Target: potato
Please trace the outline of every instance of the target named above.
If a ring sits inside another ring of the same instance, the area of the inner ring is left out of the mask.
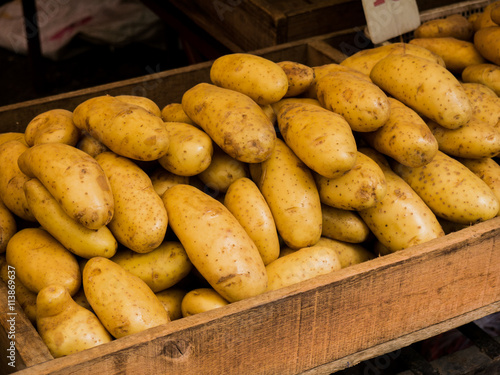
[[[495,6],[492,6],[490,14],[491,19],[495,24],[500,25],[500,3],[498,2],[497,2],[493,5]]]
[[[101,257],[95,257],[88,260],[83,271],[83,287],[88,300],[93,310],[103,325],[113,337],[118,338],[126,336],[170,322],[168,313],[151,289],[140,279],[109,259]]]
[[[387,192],[383,199],[373,206],[357,212],[375,236],[389,251],[394,252],[443,236],[444,233],[435,215],[420,197],[404,180],[391,170],[385,157],[374,149],[362,147],[358,150],[375,160],[384,172],[387,185]]]
[[[263,57],[247,53],[233,53],[224,55],[216,59],[213,63],[210,70],[210,79],[212,83],[220,87],[233,90],[239,92],[248,96],[257,103],[261,105],[270,104],[278,101],[288,92],[288,79],[287,75],[280,66],[276,63]]]
[[[495,92],[496,96],[500,95],[500,66],[495,64],[487,63],[479,64],[471,65],[465,68],[462,73],[461,77],[464,83],[471,82],[480,83],[486,86]]]
[[[18,159],[19,169],[30,178],[37,178],[42,183],[70,217],[89,229],[97,229],[109,223],[114,213],[114,198],[109,181],[101,167],[94,158],[73,146],[59,143],[35,145],[23,152]]]
[[[182,98],[182,106],[187,115],[201,127],[223,151],[237,160],[248,163],[260,162],[268,158],[274,146],[276,135],[273,124],[259,105],[246,95],[236,91],[219,87],[208,83],[200,83],[186,91]]]
[[[100,152],[110,151],[108,147],[107,147],[101,142],[91,136],[86,132],[82,130],[82,134],[76,146],[79,149],[85,152],[93,157],[97,156]]]
[[[418,28],[414,30],[414,37],[417,38],[451,37],[462,40],[469,41],[472,39],[474,30],[471,22],[464,16],[460,14],[454,14],[445,17],[431,20],[422,23]]]
[[[156,116],[161,117],[161,111],[157,104],[152,100],[146,97],[131,95],[118,95],[114,97],[126,103],[139,106],[145,109],[151,113]]]
[[[496,216],[500,207],[500,203],[488,185],[461,163],[439,150],[433,160],[424,166],[416,168],[410,168],[394,162],[393,168],[396,173],[407,182],[437,216],[457,223],[470,224],[487,220]]]
[[[29,148],[24,142],[14,139],[4,143],[0,144],[0,193],[1,199],[7,208],[16,216],[31,222],[36,222],[35,218],[31,212],[23,189],[24,183],[31,178],[27,176],[20,170],[18,163],[18,159],[21,154]]]
[[[293,151],[310,169],[323,176],[330,178],[338,177],[351,169],[356,162],[357,150],[356,142],[351,128],[344,118],[340,115],[315,105],[294,102],[283,105],[277,115],[279,128],[285,142]]]
[[[371,77],[374,82],[385,91],[411,108],[421,115],[428,117],[446,128],[455,129],[467,123],[472,115],[472,109],[468,98],[462,86],[452,73],[442,66],[419,57],[408,55],[401,55],[391,54],[379,61],[373,68],[371,72]]]
[[[225,306],[230,303],[221,296],[221,295],[211,288],[198,288],[189,291],[184,297],[182,301],[181,306],[182,316],[185,317],[191,316],[200,313],[208,311]]]
[[[13,214],[5,205],[1,199],[0,202],[0,254],[6,251],[7,244],[11,238],[17,231],[17,224],[15,218]]]
[[[498,25],[492,20],[491,15],[492,10],[500,4],[500,1],[494,1],[491,3],[487,4],[483,11],[479,13],[477,17],[474,21],[473,23],[473,27],[474,31],[478,31],[480,29],[493,26],[494,26]]]
[[[158,247],[164,240],[168,224],[168,218],[166,210],[161,199],[154,189],[151,180],[147,174],[131,160],[109,151],[97,155],[95,159],[104,171],[109,181],[115,204],[114,215],[108,226],[119,243],[138,253],[147,253]]]
[[[411,40],[409,43],[414,45],[418,45],[428,49],[441,57],[445,63],[446,68],[455,74],[460,75],[465,68],[470,65],[481,64],[486,62],[483,56],[478,51],[472,42],[451,37],[436,37],[432,38],[419,38]]]
[[[112,341],[112,337],[101,323],[95,314],[76,303],[63,285],[54,284],[44,288],[38,293],[37,300],[37,317],[36,322],[37,330],[52,355],[56,358],[62,357],[88,349]]]
[[[361,243],[370,238],[371,233],[368,227],[360,217],[358,213],[355,211],[340,209],[323,204],[322,205],[322,237],[325,237],[344,242],[353,243]]]
[[[317,97],[322,106],[329,110],[342,115],[349,124],[353,131],[362,132],[374,131],[382,126],[388,120],[390,112],[390,106],[386,94],[378,87],[374,84],[349,73],[343,72],[336,72],[328,74],[319,80],[316,85],[317,93]]]
[[[272,104],[271,106],[276,116],[276,121],[277,119],[277,115],[282,106],[286,104],[295,103],[306,104],[315,105],[319,107],[322,107],[320,102],[316,99],[312,98],[298,97],[294,97],[296,98],[284,98],[277,102]]]
[[[315,173],[314,176],[322,204],[325,204],[336,208],[348,210],[361,210],[373,206],[385,196],[387,189],[384,173],[377,163],[363,153],[357,152],[356,162],[352,169],[339,177],[330,179]]]
[[[299,95],[306,91],[310,86],[314,80],[315,74],[313,68],[303,64],[293,61],[281,61],[276,64],[282,68],[285,73],[287,77],[288,82],[288,86],[286,94],[282,97],[294,97]]]
[[[481,158],[492,157],[496,155],[500,152],[500,130],[480,119],[473,117],[469,123],[457,129],[448,129],[443,127],[432,121],[429,121],[428,124],[439,145],[439,149],[443,152],[453,157],[474,158],[472,159]]]
[[[115,253],[118,245],[116,240],[107,226],[103,226],[95,230],[90,229],[77,222],[67,215],[55,199],[38,179],[34,178],[24,183],[24,189],[30,210],[40,225],[67,249],[74,254],[84,258],[90,258],[95,256],[112,257]]]
[[[239,222],[223,204],[193,186],[180,184],[172,187],[163,194],[162,198],[169,216],[170,226],[184,247],[193,265],[206,280],[222,297],[230,302],[237,301],[263,293],[267,286],[267,277],[264,264],[257,247]]]
[[[341,269],[341,264],[336,251],[329,247],[321,246],[312,246],[302,248],[281,257],[267,265],[266,268],[269,280],[267,291],[275,290],[307,280],[317,276],[327,274],[335,271]]]
[[[164,122],[180,122],[189,124],[198,127],[200,127],[185,113],[181,103],[170,103],[164,107],[161,111],[161,117]]]
[[[162,119],[140,106],[130,104],[111,96],[96,96],[79,104],[73,112],[73,121],[78,128],[85,131],[102,143],[112,151],[120,155],[136,160],[150,161],[158,159],[167,153],[170,141]]]
[[[243,177],[234,181],[229,187],[225,195],[224,204],[244,228],[257,247],[265,265],[278,258],[279,254],[280,246],[276,225],[270,209],[262,194],[256,184],[249,178]]]
[[[93,312],[92,308],[85,295],[85,293],[83,287],[83,285],[73,297],[72,297],[75,302],[82,307],[86,308],[88,310]],[[81,268],[81,272],[83,273],[83,268]]]
[[[165,290],[155,293],[157,297],[163,305],[169,315],[170,321],[176,320],[182,318],[182,301],[184,297],[187,293],[187,291],[181,288],[175,286]]]
[[[396,99],[389,97],[390,113],[389,120],[380,128],[373,132],[360,133],[361,138],[367,142],[371,147],[385,155],[395,159],[402,164],[415,167],[424,165],[430,161],[438,151],[438,143],[434,136],[423,119],[413,110]]]
[[[342,61],[340,65],[357,70],[369,76],[374,65],[383,58],[389,55],[398,54],[409,54],[409,55],[421,57],[445,67],[445,64],[442,58],[434,53],[425,48],[407,43],[392,43],[390,44],[384,45],[359,51]]]
[[[277,139],[275,148],[270,158],[261,164],[261,172],[259,180],[254,180],[259,187],[271,210],[280,236],[288,246],[295,249],[310,246],[317,242],[321,235],[322,225],[321,204],[318,191],[311,171],[293,152],[282,139]]]
[[[469,86],[469,84],[464,83],[463,86],[471,104],[472,108],[473,117],[485,122],[492,126],[496,126],[496,125],[500,119],[500,98],[495,95],[485,94],[484,89],[478,89],[478,88]]]
[[[179,176],[166,170],[161,166],[156,168],[152,171],[149,174],[153,187],[157,194],[160,196],[169,188],[177,184],[189,184],[189,176]]]
[[[20,141],[22,143],[26,146],[28,146],[25,139],[25,135],[24,133],[16,132],[2,132],[4,133],[0,133],[0,145],[9,141],[14,140]]]
[[[37,293],[48,285],[55,284],[61,285],[67,289],[71,295],[75,294],[81,286],[81,275],[79,266],[76,257],[66,249],[53,237],[46,230],[39,228],[25,228],[20,230],[12,237],[7,246],[6,255],[6,262],[16,269],[16,277],[32,292]]]
[[[144,254],[140,254],[128,249],[121,249],[110,259],[118,264],[126,270],[142,279],[151,289],[155,293],[162,291],[173,286],[189,274],[192,268],[192,265],[181,243],[177,241],[164,241],[160,246],[148,253]]]
[[[25,138],[26,142],[30,147],[36,144],[57,142],[75,146],[80,138],[80,131],[73,122],[73,112],[63,109],[52,109],[42,113],[33,118],[28,124],[25,130]]]
[[[498,98],[497,94],[489,87],[484,84],[480,83],[470,82],[462,82],[462,85],[466,91],[467,95],[469,90],[473,94],[468,97],[471,101],[475,99],[477,98],[475,97],[489,96],[494,98]]]
[[[177,122],[166,122],[165,125],[168,132],[171,143],[167,153],[157,161],[167,170],[180,176],[192,176],[200,173],[206,169],[211,162],[213,151],[213,146],[211,138],[204,132],[198,128],[189,124]]]
[[[341,268],[344,268],[367,261],[371,259],[375,258],[375,255],[364,247],[358,244],[347,243],[325,237],[321,237],[320,240],[312,247],[325,247],[333,249],[336,253],[340,262]]]
[[[500,26],[496,25],[497,26],[484,27],[475,32],[474,37],[474,44],[476,48],[483,57],[490,62],[497,65],[500,65]]]
[[[261,108],[266,115],[274,126],[275,122],[276,124],[276,114],[271,104],[267,104],[269,105],[260,105]]]

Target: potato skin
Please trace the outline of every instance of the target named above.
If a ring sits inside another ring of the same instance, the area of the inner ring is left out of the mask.
[[[333,112],[312,104],[294,103],[283,104],[278,113],[278,125],[283,138],[286,143],[307,166],[320,175],[330,178],[338,177],[352,168],[356,162],[357,152],[356,142],[351,128],[342,116]]]
[[[472,23],[467,18],[460,14],[453,14],[455,15],[450,15],[444,18],[440,18],[427,21],[421,24],[414,32],[414,37],[418,38],[451,37],[462,40],[469,41],[472,39],[474,31]]]
[[[25,139],[25,134],[20,132],[3,132],[5,133],[0,133],[0,145],[9,141],[14,140],[20,141],[20,142],[29,147]]]
[[[477,119],[485,122],[494,127],[500,120],[500,99],[493,91],[493,94],[484,92],[488,87],[479,88],[476,86],[472,88],[470,83],[464,83],[463,85],[465,92],[469,99],[471,104],[473,117]]]
[[[500,65],[500,26],[496,25],[497,26],[484,27],[475,32],[474,37],[474,44],[476,48],[483,57],[487,60],[497,65]]]
[[[212,83],[220,87],[240,92],[252,98],[257,104],[262,105],[270,104],[278,101],[287,93],[288,87],[288,77],[280,66],[274,62],[263,57],[247,53],[234,53],[224,55],[216,59],[213,63],[210,70],[210,79]]]
[[[313,68],[303,64],[293,61],[281,61],[276,64],[282,68],[285,73],[287,77],[288,82],[288,86],[286,94],[282,97],[294,97],[299,95],[306,91],[311,85],[315,77],[315,74]]]
[[[118,242],[130,249],[139,253],[147,253],[158,247],[164,240],[168,224],[168,216],[162,201],[154,189],[151,180],[147,174],[131,160],[111,152],[105,152],[96,156],[96,160],[103,170],[109,181],[114,199],[115,208],[113,217],[108,226]]]
[[[170,321],[176,320],[182,318],[182,308],[181,306],[183,297],[188,293],[185,289],[174,286],[165,290],[155,293],[157,297],[163,305],[167,311],[169,315]]]
[[[347,243],[337,240],[332,239],[325,237],[321,237],[319,241],[313,247],[325,247],[332,248],[336,252],[342,268],[344,268],[367,261],[371,259],[375,258],[375,255],[364,247],[358,244]]]
[[[149,176],[153,185],[154,189],[160,197],[168,188],[169,188],[177,184],[189,184],[189,176],[179,176],[170,172],[160,166],[149,172]]]
[[[25,138],[26,142],[30,147],[36,144],[58,142],[74,146],[76,145],[80,137],[80,131],[73,122],[73,113],[70,111],[62,109],[54,109],[42,113],[33,118],[28,124],[25,130]]]
[[[187,292],[182,300],[181,305],[182,316],[185,317],[191,316],[200,313],[208,311],[225,306],[230,303],[221,296],[221,295],[211,288],[197,288]]]
[[[118,95],[114,97],[126,103],[139,106],[145,109],[156,116],[161,117],[161,111],[157,104],[152,100],[146,97],[131,95]]]
[[[322,237],[330,238],[339,241],[351,243],[362,243],[369,239],[371,234],[370,230],[356,211],[340,209],[323,204],[322,205]]]
[[[1,199],[0,202],[0,255],[6,251],[7,244],[12,237],[17,231],[17,224],[15,218],[13,214],[5,205]]]
[[[230,302],[237,301],[263,293],[267,286],[267,276],[264,265],[258,249],[245,230],[238,221],[223,204],[193,186],[179,184],[168,189],[162,197],[169,216],[170,226],[184,247],[189,258],[194,266],[207,281],[222,297]]]
[[[36,145],[26,150],[18,158],[19,169],[28,176],[40,180],[69,216],[84,226],[90,229],[97,229],[109,223],[114,214],[114,202],[110,184],[104,172],[95,159],[86,153],[72,146],[58,143]]]
[[[190,118],[184,111],[181,103],[170,103],[165,106],[161,111],[161,117],[164,122],[180,122],[189,124],[195,126],[199,128],[199,126],[192,120]]]
[[[182,98],[182,106],[187,115],[201,127],[223,151],[232,157],[243,162],[250,163],[260,162],[268,158],[273,149],[276,136],[273,124],[261,107],[248,96],[233,90],[223,88],[207,83],[200,83],[186,91]]]
[[[500,95],[500,66],[495,64],[487,63],[482,64],[477,64],[471,65],[465,68],[462,72],[461,79],[466,83],[471,82],[476,83],[480,83],[488,87],[494,91],[497,96]]]
[[[393,96],[417,112],[435,121],[446,128],[455,129],[467,123],[472,115],[472,109],[468,98],[463,88],[455,76],[445,68],[437,64],[421,58],[409,55],[395,55],[389,55],[378,62],[373,68],[370,75],[374,83]]]
[[[79,149],[87,153],[91,156],[95,158],[100,152],[110,151],[108,147],[104,145],[104,144],[88,134],[87,132],[83,131],[81,136],[76,146]]]

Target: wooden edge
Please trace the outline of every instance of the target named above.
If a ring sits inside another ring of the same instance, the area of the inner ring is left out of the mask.
[[[445,17],[449,15],[462,13],[474,10],[478,10],[486,5],[491,1],[485,0],[469,0],[471,1],[460,2],[458,3],[427,10],[420,13],[421,22],[423,22],[434,19]]]
[[[325,40],[316,40],[309,41],[308,47],[330,58],[333,62],[338,63],[342,62],[343,60],[347,58],[346,54],[345,54],[324,41]]]

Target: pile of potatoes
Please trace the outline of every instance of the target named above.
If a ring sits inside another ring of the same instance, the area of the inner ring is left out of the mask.
[[[479,73],[467,82],[459,76],[476,65],[468,65],[461,71],[448,68],[448,57],[429,47],[411,42],[381,46],[355,53],[342,62],[311,67],[292,61],[274,62],[252,54],[228,54],[213,61],[209,82],[198,83],[185,92],[180,103],[171,103],[161,108],[148,97],[102,95],[83,101],[74,110],[56,109],[39,114],[27,125],[25,133],[0,133],[0,268],[1,278],[7,283],[7,267],[15,268],[17,300],[54,356],[60,357],[184,317],[214,309],[435,239],[460,228],[497,217],[500,209],[500,105],[498,76]],[[497,60],[485,55],[481,63],[498,72]]]

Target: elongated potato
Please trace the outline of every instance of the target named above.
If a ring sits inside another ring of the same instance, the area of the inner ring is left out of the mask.
[[[147,174],[131,160],[111,152],[105,152],[96,156],[96,160],[103,170],[109,180],[115,204],[114,215],[108,226],[118,242],[130,249],[139,253],[147,253],[158,247],[164,240],[168,224],[168,218],[166,210],[161,199],[154,189],[151,180]]]
[[[270,104],[278,101],[287,93],[288,87],[288,78],[286,74],[280,66],[274,62],[263,57],[247,53],[233,53],[224,55],[216,59],[213,63],[210,70],[210,78],[212,83],[220,87],[240,92],[250,97],[257,103],[261,105]]]
[[[25,139],[25,134],[20,132],[3,132],[5,133],[0,133],[0,145],[8,141],[15,140],[22,142],[25,146],[28,146]]]
[[[118,95],[114,97],[126,103],[139,106],[145,109],[156,116],[161,117],[161,111],[157,104],[152,100],[146,97],[141,96],[129,95]]]
[[[162,119],[140,106],[127,103],[112,96],[97,96],[80,103],[73,112],[73,121],[78,128],[87,132],[115,153],[136,160],[150,161],[158,159],[167,152],[170,142]]]
[[[163,194],[162,199],[166,207],[172,229],[184,247],[193,265],[212,287],[225,299],[231,302],[240,300],[263,293],[267,287],[267,276],[264,264],[258,249],[248,234],[239,222],[223,204],[193,186],[180,184],[172,187]]]
[[[290,98],[284,98],[277,102],[272,104],[271,106],[276,116],[276,121],[277,119],[277,115],[282,106],[286,104],[296,103],[314,105],[321,107],[321,103],[316,99],[312,98],[300,97],[294,97]]]
[[[259,187],[271,210],[279,233],[283,240],[289,247],[297,249],[315,244],[321,236],[322,226],[321,204],[319,194],[311,171],[293,152],[282,139],[277,139],[275,148],[270,158],[261,164],[260,180],[255,181]]]
[[[414,191],[418,194],[432,211],[438,216],[453,222],[468,224],[487,220],[496,216],[500,208],[500,204],[493,192],[487,184],[461,163],[440,151],[439,150],[433,160],[424,166],[416,168],[410,168],[394,162],[393,170],[411,186]]]
[[[189,124],[194,126],[199,127],[184,111],[181,103],[170,103],[165,106],[161,111],[161,117],[164,122],[180,122]]]
[[[500,98],[490,93],[484,93],[484,88],[471,87],[470,84],[464,83],[463,86],[471,104],[473,117],[485,122],[494,127],[500,120]]]
[[[161,166],[152,170],[149,174],[154,189],[160,197],[168,188],[169,188],[177,184],[189,184],[189,176],[179,176],[170,172],[166,170]]]
[[[313,68],[303,64],[293,61],[281,61],[276,64],[281,67],[285,73],[287,77],[288,82],[287,93],[282,97],[294,97],[301,94],[307,90],[311,85],[314,79],[315,75]]]
[[[344,268],[367,261],[371,259],[375,258],[375,255],[363,246],[359,244],[346,243],[341,241],[332,239],[325,237],[321,237],[320,240],[312,247],[327,247],[332,249],[336,252],[342,268]]]
[[[473,24],[473,28],[475,32],[483,28],[491,27],[492,26],[496,26],[497,24],[492,20],[491,15],[492,10],[500,4],[500,2],[498,1],[493,1],[484,7],[484,9],[480,12],[479,12],[477,17],[474,21]]]
[[[44,229],[60,242],[63,246],[74,254],[87,259],[96,256],[102,256],[108,258],[112,257],[115,253],[118,245],[116,240],[107,226],[103,226],[95,230],[89,229],[68,216],[52,195],[38,179],[34,178],[24,183],[24,189],[27,201],[31,211],[38,222]]]
[[[182,301],[184,297],[187,293],[187,290],[179,287],[174,286],[165,290],[155,293],[157,297],[163,305],[167,311],[169,315],[170,321],[176,320],[182,318]]]
[[[5,205],[1,199],[0,202],[0,254],[6,251],[7,244],[12,237],[17,231],[17,224],[15,218],[13,214]]]
[[[421,115],[428,117],[446,128],[455,129],[467,123],[472,115],[472,109],[468,98],[463,88],[455,76],[445,68],[440,65],[421,58],[409,55],[399,55],[393,54],[386,57],[378,62],[373,68],[370,75],[374,83]]]
[[[91,156],[94,157],[100,153],[106,151],[110,151],[109,148],[86,132],[82,130],[82,134],[76,146],[79,149],[87,153]]]
[[[322,205],[322,237],[325,237],[344,242],[353,243],[361,243],[369,239],[371,234],[370,230],[356,211],[340,209],[323,204]]]
[[[36,144],[58,142],[74,146],[76,145],[80,137],[80,131],[75,125],[73,121],[73,113],[70,111],[62,109],[52,109],[44,112],[36,116],[29,122],[25,130],[25,138],[26,142],[30,147]]]
[[[230,303],[221,296],[221,295],[211,288],[196,288],[186,293],[181,303],[182,316],[186,317],[208,311],[225,306]]]
[[[59,143],[39,144],[28,149],[19,156],[18,163],[20,170],[29,177],[39,179],[68,215],[82,225],[90,229],[97,229],[109,223],[114,214],[114,204],[113,195],[109,181],[101,167],[94,158],[73,146]]]
[[[378,87],[374,84],[349,73],[343,72],[336,72],[328,74],[319,80],[316,85],[317,93],[317,97],[322,106],[330,110],[343,116],[353,130],[359,132],[364,132],[373,131],[383,126],[388,119],[390,114],[390,105],[386,94]]]
[[[389,120],[380,128],[373,132],[360,133],[361,137],[373,148],[387,156],[392,157],[402,164],[415,167],[423,165],[429,162],[437,152],[439,144],[423,119],[413,110],[396,99],[389,97],[390,113]]]
[[[495,24],[500,25],[500,3],[497,2],[496,4],[492,6],[490,14],[491,19]]]
[[[304,163],[315,172],[325,177],[332,178],[340,176],[351,169],[355,165],[357,154],[357,145],[351,128],[342,116],[333,112],[312,104],[295,103],[283,104],[277,115],[279,128],[285,142]]]
[[[223,88],[206,83],[200,83],[185,92],[182,98],[182,106],[187,115],[201,127],[223,151],[232,157],[243,162],[250,163],[260,162],[268,158],[274,146],[276,135],[273,124],[261,107],[248,96],[233,90]]]
[[[246,231],[257,247],[265,265],[278,258],[279,254],[280,246],[276,225],[270,209],[262,194],[256,184],[249,178],[243,177],[234,181],[229,187],[225,195],[224,204],[228,209],[236,218]]]
[[[370,157],[379,164],[385,175],[387,186],[387,192],[383,199],[373,206],[364,210],[357,211],[375,236],[389,251],[394,252],[443,236],[444,233],[435,215],[422,199],[404,180],[391,170],[385,157],[374,149],[362,147],[358,150]]]
[[[454,14],[446,17],[430,20],[422,23],[418,28],[414,30],[414,38],[453,37],[462,40],[470,41],[472,39],[474,30],[471,22],[464,16],[460,14]]]
[[[498,97],[500,94],[500,66],[495,64],[487,63],[482,64],[477,64],[466,67],[463,71],[461,77],[464,83],[472,82],[475,83],[480,83],[488,87],[494,91]]]
[[[475,32],[474,37],[474,44],[476,48],[483,57],[490,62],[500,66],[500,26],[496,25],[494,26],[486,27],[482,28]]]

